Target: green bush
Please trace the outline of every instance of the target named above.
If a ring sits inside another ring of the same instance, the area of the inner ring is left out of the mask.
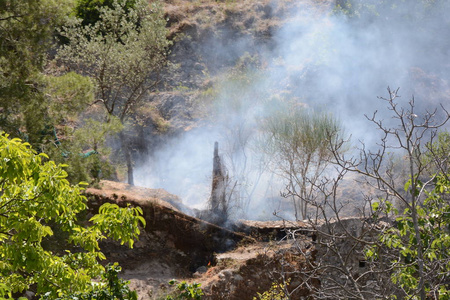
[[[117,274],[121,271],[121,267],[116,263],[112,264],[108,264],[105,269],[106,269],[104,274],[102,274],[102,278],[101,282],[94,284],[91,291],[82,293],[78,293],[60,298],[55,299],[57,300],[125,300],[137,300],[137,295],[136,291],[131,291],[128,286],[129,282],[119,278]],[[44,295],[44,300],[47,299]]]
[[[77,5],[75,9],[77,17],[83,19],[82,25],[95,24],[100,18],[100,8],[105,7],[113,8],[113,4],[115,0],[79,0]],[[134,8],[136,0],[126,0],[124,4],[124,7],[127,13],[129,9]]]
[[[184,281],[180,282],[182,283],[177,284],[177,291],[174,293],[177,295],[170,295],[165,298],[165,300],[181,300],[188,299],[201,300],[203,294],[204,296],[202,289],[200,288],[201,284],[195,282],[191,284],[187,283]],[[168,283],[171,285],[175,285],[176,281],[173,279]]]
[[[0,228],[0,299],[11,298],[13,294],[19,294],[31,289],[38,297],[44,296],[48,299],[55,299],[59,297],[66,297],[77,293],[84,294],[97,290],[92,280],[103,276],[106,282],[112,278],[113,272],[119,272],[117,266],[106,271],[99,261],[106,258],[99,248],[99,240],[110,238],[132,247],[135,239],[140,235],[139,225],[145,227],[145,220],[142,216],[142,209],[138,207],[119,208],[117,204],[106,203],[101,206],[98,213],[89,219],[89,226],[80,223],[79,216],[87,212],[87,199],[83,194],[81,185],[71,185],[67,179],[67,174],[64,170],[64,166],[49,160],[47,155],[43,153],[37,154],[28,143],[24,143],[18,139],[9,139],[8,135],[0,133]],[[47,241],[52,238],[60,239],[60,243],[65,246],[61,249],[47,249]],[[124,282],[113,285],[123,291]],[[115,293],[110,282],[108,282],[111,291]]]

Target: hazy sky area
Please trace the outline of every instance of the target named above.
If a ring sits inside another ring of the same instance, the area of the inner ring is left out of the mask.
[[[319,13],[304,0],[296,14],[274,35],[275,46],[258,52],[264,65],[249,83],[228,86],[220,97],[211,125],[189,131],[183,136],[168,143],[167,147],[152,156],[146,164],[136,170],[136,184],[154,188],[163,188],[181,197],[186,205],[198,208],[205,207],[210,191],[214,141],[219,141],[219,151],[223,156],[231,176],[240,183],[242,204],[248,208],[245,217],[262,219],[270,218],[274,209],[280,208],[279,195],[284,186],[283,182],[271,172],[260,173],[261,163],[260,154],[253,138],[259,119],[271,112],[271,101],[265,101],[264,97],[285,97],[312,108],[330,112],[340,120],[355,145],[360,140],[372,147],[378,138],[374,125],[367,121],[363,114],[372,115],[375,110],[379,110],[379,117],[386,120],[387,125],[391,120],[385,104],[377,96],[388,97],[386,88],[399,89],[400,104],[405,105],[414,94],[419,116],[426,109],[433,109],[441,103],[450,109],[450,90],[448,85],[450,66],[450,20],[448,16],[450,6],[445,0],[436,7],[425,6],[421,1],[405,1],[398,0],[383,8],[377,7],[375,12],[360,10],[361,17],[349,18],[342,14],[334,14],[329,11]],[[228,43],[230,49],[219,47],[211,48],[216,52],[214,57],[220,57],[226,53],[255,53],[255,49],[245,49],[255,44],[244,38],[234,43]],[[254,195],[250,200],[245,196],[250,194]],[[369,5],[373,1],[361,1]]]

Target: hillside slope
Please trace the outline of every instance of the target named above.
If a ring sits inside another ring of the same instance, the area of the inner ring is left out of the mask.
[[[111,241],[102,241],[101,247],[110,262],[118,262],[123,268],[122,277],[130,281],[130,287],[138,291],[140,300],[154,299],[171,291],[167,281],[174,279],[201,283],[205,293],[204,299],[253,299],[257,292],[261,293],[269,289],[277,275],[276,271],[288,260],[292,265],[300,268],[304,252],[300,252],[297,245],[285,242],[276,243],[264,241],[275,238],[288,225],[259,222],[245,222],[238,226],[242,232],[237,232],[211,224],[202,220],[186,215],[179,210],[183,208],[178,201],[177,197],[162,190],[155,190],[121,184],[116,182],[102,181],[101,188],[90,188],[86,190],[90,210],[93,214],[103,202],[112,202],[121,205],[139,205],[143,210],[147,225],[132,250]],[[310,238],[304,235],[304,246],[310,249],[306,252],[314,256]],[[292,278],[292,287],[303,282],[294,274]],[[306,295],[310,292],[305,288],[298,289],[298,295]]]

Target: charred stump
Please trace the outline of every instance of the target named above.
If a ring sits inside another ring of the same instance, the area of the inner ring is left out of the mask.
[[[225,168],[221,161],[218,150],[218,142],[215,142],[214,147],[213,165],[212,180],[212,184],[210,200],[210,214],[209,218],[212,223],[221,224],[225,223],[228,218],[228,210],[226,198],[226,189],[227,177]]]

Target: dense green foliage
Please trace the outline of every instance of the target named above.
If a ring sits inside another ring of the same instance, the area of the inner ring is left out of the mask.
[[[121,270],[117,263],[113,264],[108,264],[100,282],[95,283],[90,291],[77,293],[67,296],[60,298],[55,299],[57,300],[137,300],[137,293],[130,290],[128,284],[129,282],[119,278],[118,275]]]
[[[39,295],[45,295],[49,298],[64,297],[80,292],[89,291],[92,287],[91,280],[103,273],[104,269],[97,260],[105,258],[99,247],[99,241],[107,237],[126,243],[131,247],[135,238],[139,235],[139,222],[145,226],[141,208],[128,207],[123,209],[114,204],[106,204],[101,207],[99,213],[90,219],[90,226],[84,226],[77,217],[87,209],[86,199],[82,194],[82,187],[78,185],[70,185],[66,179],[67,175],[62,165],[57,165],[52,161],[47,161],[46,154],[36,154],[27,143],[23,143],[18,139],[9,139],[7,135],[1,133],[0,138],[0,205],[0,253],[1,257],[0,268],[0,297],[7,297],[16,292],[21,292],[34,287]],[[66,248],[49,250],[44,246],[47,239],[51,239],[54,234],[53,226],[64,234],[65,240],[58,241],[59,245]]]
[[[109,117],[117,117],[124,126],[131,115],[147,95],[158,84],[159,74],[166,65],[167,50],[170,44],[166,37],[167,33],[166,24],[161,6],[158,2],[153,2],[150,7],[146,0],[138,0],[131,9],[127,0],[113,1],[112,8],[104,6],[99,9],[101,22],[84,25],[81,19],[73,19],[59,32],[68,42],[58,51],[58,59],[72,69],[91,78],[95,82],[96,90],[95,101],[101,103]],[[122,144],[122,153],[125,157],[128,169],[128,182],[133,185],[132,163],[129,146],[125,131],[121,131],[120,137]]]
[[[83,1],[66,0],[14,1],[6,0],[0,2],[0,109],[0,129],[31,144],[34,148],[46,153],[55,161],[69,163],[69,178],[73,183],[82,180],[91,181],[114,173],[111,167],[106,164],[110,151],[104,144],[105,138],[118,133],[124,127],[111,118],[116,115],[123,125],[127,117],[157,82],[157,74],[165,63],[167,49],[166,28],[161,7],[156,2],[150,7],[147,1],[126,0],[118,1],[105,0]],[[49,58],[56,41],[56,35],[66,43],[58,58],[80,74],[72,72]],[[103,103],[106,111],[86,111],[96,101]],[[79,158],[89,151],[95,151],[100,154],[84,160]],[[96,140],[85,138],[85,132],[90,130]],[[56,31],[66,24],[59,37]],[[73,12],[83,19],[75,20]],[[82,128],[97,122],[93,128]],[[100,171],[98,166],[104,164],[104,168]]]
[[[417,275],[418,267],[418,246],[423,248],[425,283],[425,290],[428,295],[433,295],[433,299],[450,299],[450,282],[448,281],[450,269],[450,205],[448,198],[450,191],[450,182],[447,174],[441,174],[436,175],[434,188],[428,192],[425,200],[415,208],[417,215],[422,245],[418,244],[415,234],[415,230],[410,208],[405,209],[401,215],[393,206],[386,202],[382,205],[378,202],[374,203],[373,207],[378,214],[394,213],[397,217],[395,227],[389,228],[380,235],[380,240],[384,246],[399,254],[389,258],[393,268],[391,276],[392,282],[402,288],[412,299],[416,299],[419,289],[419,279]],[[378,247],[369,247],[365,254],[371,259],[385,259],[378,256]],[[411,180],[405,184],[405,190],[410,190]],[[420,189],[424,187],[419,185],[415,189]]]
[[[81,26],[79,19],[73,19],[70,24],[61,31],[61,35],[68,39],[69,43],[61,48],[58,54],[59,59],[78,72],[88,75],[95,82],[97,90],[95,99],[103,104],[108,114],[116,116],[123,122],[147,93],[154,87],[157,81],[155,76],[160,72],[166,61],[167,48],[170,44],[166,37],[166,22],[163,17],[161,6],[155,1],[150,8],[147,1],[140,0],[136,3],[135,8],[126,11],[126,1],[114,2],[113,8],[105,7],[100,9],[102,22],[98,22],[92,25]]]
[[[106,122],[101,118],[92,116],[92,118],[88,118],[79,122],[80,126],[74,129],[67,127],[57,132],[66,138],[56,146],[52,145],[46,148],[46,153],[50,155],[55,162],[64,163],[68,163],[66,170],[68,174],[68,181],[75,182],[85,181],[89,183],[95,183],[103,178],[115,178],[115,169],[113,163],[108,159],[112,150],[107,147],[105,137],[118,133],[123,127],[117,118],[111,118],[110,122]]]
[[[387,267],[389,275],[399,292],[396,296],[412,299],[449,299],[450,249],[450,207],[449,203],[450,181],[447,168],[449,156],[448,133],[440,130],[450,119],[450,115],[444,108],[443,115],[438,115],[435,111],[419,117],[415,114],[415,102],[410,100],[408,109],[397,105],[397,91],[389,90],[390,98],[384,100],[389,103],[389,107],[398,123],[396,127],[390,128],[385,127],[383,122],[374,118],[371,119],[385,135],[383,142],[383,150],[375,154],[370,153],[370,158],[365,161],[364,172],[361,167],[357,171],[377,182],[377,187],[381,190],[387,191],[384,198],[372,204],[375,220],[382,216],[392,216],[396,222],[379,233],[379,241],[367,248],[366,254],[375,265]],[[404,185],[403,190],[397,189],[392,173],[398,171],[384,166],[383,160],[387,155],[386,149],[395,149],[404,155],[405,170],[409,178]],[[403,204],[401,210],[396,209],[392,203],[393,198]],[[369,157],[365,152],[365,158]]]
[[[39,1],[26,1],[0,1],[0,20],[0,90],[0,129],[14,137],[18,137],[29,142],[36,150],[47,153],[54,161],[70,163],[70,168],[66,169],[71,175],[68,179],[78,182],[82,180],[91,181],[92,176],[87,175],[92,169],[92,162],[82,161],[78,154],[95,147],[85,139],[79,140],[73,129],[73,124],[94,100],[95,86],[90,78],[71,72],[62,74],[56,66],[48,61],[49,50],[53,45],[56,29],[64,23],[64,17],[71,13],[74,4],[72,0],[60,1],[43,0]],[[107,133],[101,130],[103,140]],[[77,125],[77,131],[82,130],[81,126]],[[108,154],[102,149],[102,155]]]
[[[16,1],[12,0],[0,1],[0,104],[1,110],[0,127],[16,136],[20,135],[22,131],[27,131],[27,138],[34,144],[34,137],[40,137],[39,132],[43,130],[50,117],[48,113],[52,99],[46,94],[47,79],[42,76],[47,60],[47,52],[52,42],[52,36],[56,27],[62,24],[64,16],[70,12],[72,1],[68,0],[63,1],[43,0],[39,1],[31,0]],[[72,83],[69,93],[79,86]],[[61,97],[58,101],[65,101]]]
[[[83,19],[82,25],[94,24],[100,20],[100,10],[103,6],[112,9],[115,0],[79,0],[76,6],[75,11],[77,17]],[[126,12],[133,8],[137,0],[126,0],[124,7]]]

